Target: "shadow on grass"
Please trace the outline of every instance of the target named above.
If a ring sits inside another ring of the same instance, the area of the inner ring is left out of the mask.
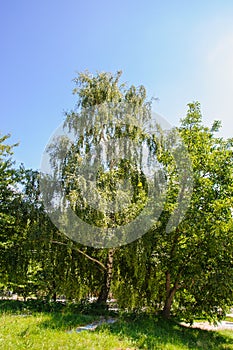
[[[163,319],[141,314],[135,315],[126,315],[119,317],[119,321],[110,325],[108,324],[98,327],[96,331],[100,333],[104,330],[111,334],[115,335],[119,339],[127,338],[132,340],[137,349],[168,349],[169,345],[174,349],[186,348],[196,350],[233,350],[233,337],[221,334],[215,331],[210,331],[188,328],[171,321],[164,321]],[[53,304],[44,302],[30,301],[25,303],[20,301],[12,301],[0,300],[0,311],[15,314],[26,314],[36,312],[40,312],[47,317],[39,324],[39,328],[50,329],[54,329],[64,331],[68,331],[82,325],[86,325],[94,321],[98,320],[103,310],[96,309],[95,305],[88,307],[75,304],[66,306],[59,304]],[[114,316],[105,312],[103,316]]]
[[[233,350],[233,338],[228,337],[220,334],[215,331],[209,331],[198,329],[188,328],[171,321],[165,321],[159,318],[143,316],[133,320],[131,319],[126,320],[121,318],[117,323],[110,325],[104,325],[96,331],[100,332],[105,329],[121,338],[125,337],[130,338],[138,349],[163,349],[170,345],[178,349],[185,347],[188,349],[205,350]]]
[[[69,313],[89,315],[96,316],[109,316],[107,315],[115,316],[115,313],[112,311],[108,311],[108,308],[103,305],[95,303],[91,303],[85,300],[81,301],[77,303],[71,302],[61,302],[59,301],[55,302],[46,300],[28,299],[27,301],[13,300],[0,300],[0,313],[3,312],[14,314],[18,314],[25,313],[25,314],[38,312],[53,313],[53,312],[58,313]]]
[[[27,314],[35,312],[62,312],[66,307],[63,303],[59,302],[51,302],[44,300],[43,300],[30,299],[26,301],[16,300],[0,300],[0,313],[5,312],[11,314],[21,314],[23,313]]]
[[[152,317],[143,315],[135,318],[125,316],[120,318],[119,321],[111,325],[107,324],[101,326],[97,328],[96,332],[99,333],[106,331],[110,334],[117,336],[117,338],[123,340],[124,338],[131,339],[138,349],[163,349],[170,345],[177,349],[185,347],[188,349],[203,350],[233,350],[232,338],[222,335],[215,331],[209,331],[198,329],[188,328],[171,321],[165,321],[160,318]],[[52,313],[49,317],[49,319],[41,323],[40,327],[51,329],[62,330],[64,331],[74,329],[81,325],[86,325],[98,319],[99,316],[74,314],[62,314]]]
[[[41,328],[50,329],[54,329],[64,331],[68,331],[76,328],[79,326],[85,325],[93,322],[94,321],[98,320],[99,318],[98,316],[86,315],[77,314],[69,313],[62,314],[58,313],[53,313],[48,316],[47,320],[40,323],[39,327]]]
[[[85,325],[99,319],[99,314],[101,314],[101,310],[95,310],[94,305],[92,307],[81,304],[73,304],[75,303],[66,304],[58,302],[49,302],[45,300],[37,300],[34,299],[25,301],[11,300],[0,300],[0,313],[6,313],[12,315],[25,316],[42,314],[40,315],[46,316],[42,322],[40,323],[39,327],[47,329],[66,330],[73,329],[81,325]]]

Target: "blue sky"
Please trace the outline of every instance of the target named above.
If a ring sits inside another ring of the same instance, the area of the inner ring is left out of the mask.
[[[221,134],[226,137],[233,137],[232,102],[233,98],[233,1],[221,0],[184,1],[174,0],[167,1],[147,0],[143,2],[128,0],[109,1],[49,0],[34,1],[24,0],[0,0],[0,28],[1,38],[0,72],[1,120],[0,129],[2,134],[11,133],[12,142],[19,141],[20,145],[15,151],[15,159],[28,167],[39,168],[42,152],[51,134],[64,119],[63,112],[74,107],[75,101],[72,91],[74,85],[72,81],[78,71],[88,70],[92,72],[124,70],[122,79],[130,84],[147,86],[149,96],[159,97],[159,101],[154,105],[154,110],[163,115],[172,125],[177,125],[180,118],[185,115],[187,103],[198,99],[201,104],[205,123],[209,124],[215,119],[222,119],[223,126]]]

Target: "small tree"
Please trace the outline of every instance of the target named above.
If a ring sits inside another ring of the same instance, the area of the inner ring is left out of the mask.
[[[167,226],[173,213],[177,210],[177,197],[183,185],[178,180],[178,172],[173,158],[166,149],[166,145],[161,138],[157,140],[157,157],[165,166],[168,182],[168,187],[165,205],[159,220],[153,228],[139,240],[124,248],[119,258],[122,262],[118,266],[119,282],[116,287],[123,305],[125,299],[128,307],[145,306],[153,308],[157,311],[162,309],[162,313],[165,318],[170,318],[171,311],[186,318],[190,321],[195,317],[205,316],[212,320],[223,316],[227,309],[232,305],[233,279],[233,272],[232,189],[232,140],[224,140],[215,136],[220,124],[216,121],[211,129],[203,125],[199,103],[191,103],[186,116],[178,129],[182,139],[188,150],[193,170],[193,190],[189,206],[184,218],[173,230],[167,230]]]
[[[210,318],[220,317],[232,303],[233,252],[232,217],[232,155],[232,140],[224,140],[213,135],[219,129],[220,123],[216,121],[211,128],[203,126],[200,108],[200,103],[189,103],[187,115],[181,122],[179,132],[188,150],[192,162],[194,183],[190,205],[183,221],[171,232],[166,232],[165,228],[168,219],[174,209],[174,195],[168,195],[167,200],[161,220],[161,224],[154,232],[154,236],[157,243],[154,252],[158,259],[158,266],[165,276],[165,286],[163,314],[165,318],[169,318],[174,299],[178,308],[177,312],[184,315],[188,318],[204,315]],[[171,186],[168,192],[173,193],[173,189]]]

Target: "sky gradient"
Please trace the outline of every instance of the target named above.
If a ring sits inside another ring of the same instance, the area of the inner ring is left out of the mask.
[[[64,119],[64,112],[73,108],[75,104],[75,97],[71,94],[74,87],[72,80],[78,71],[88,70],[94,73],[98,71],[112,71],[123,70],[122,80],[135,85],[144,84],[150,96],[158,97],[159,101],[155,103],[154,110],[162,115],[173,125],[178,125],[179,119],[185,115],[188,103],[196,99],[201,103],[204,121],[208,126],[216,119],[221,120],[223,125],[221,135],[225,137],[233,137],[232,103],[233,99],[233,1],[222,0],[182,1],[175,0],[165,1],[150,0],[142,2],[129,0],[107,1],[52,0],[36,2],[27,0],[15,1],[6,1],[0,0],[0,28],[1,38],[0,73],[1,119],[0,130],[2,134],[11,133],[11,142],[21,142],[15,151],[16,162],[23,162],[26,167],[39,168],[42,153],[51,134]]]

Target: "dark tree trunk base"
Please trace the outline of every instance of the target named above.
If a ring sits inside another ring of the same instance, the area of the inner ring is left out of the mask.
[[[113,266],[113,261],[114,249],[109,249],[107,259],[107,268],[104,273],[104,278],[101,290],[97,300],[98,305],[99,304],[106,304],[108,299],[109,294],[112,280]]]

